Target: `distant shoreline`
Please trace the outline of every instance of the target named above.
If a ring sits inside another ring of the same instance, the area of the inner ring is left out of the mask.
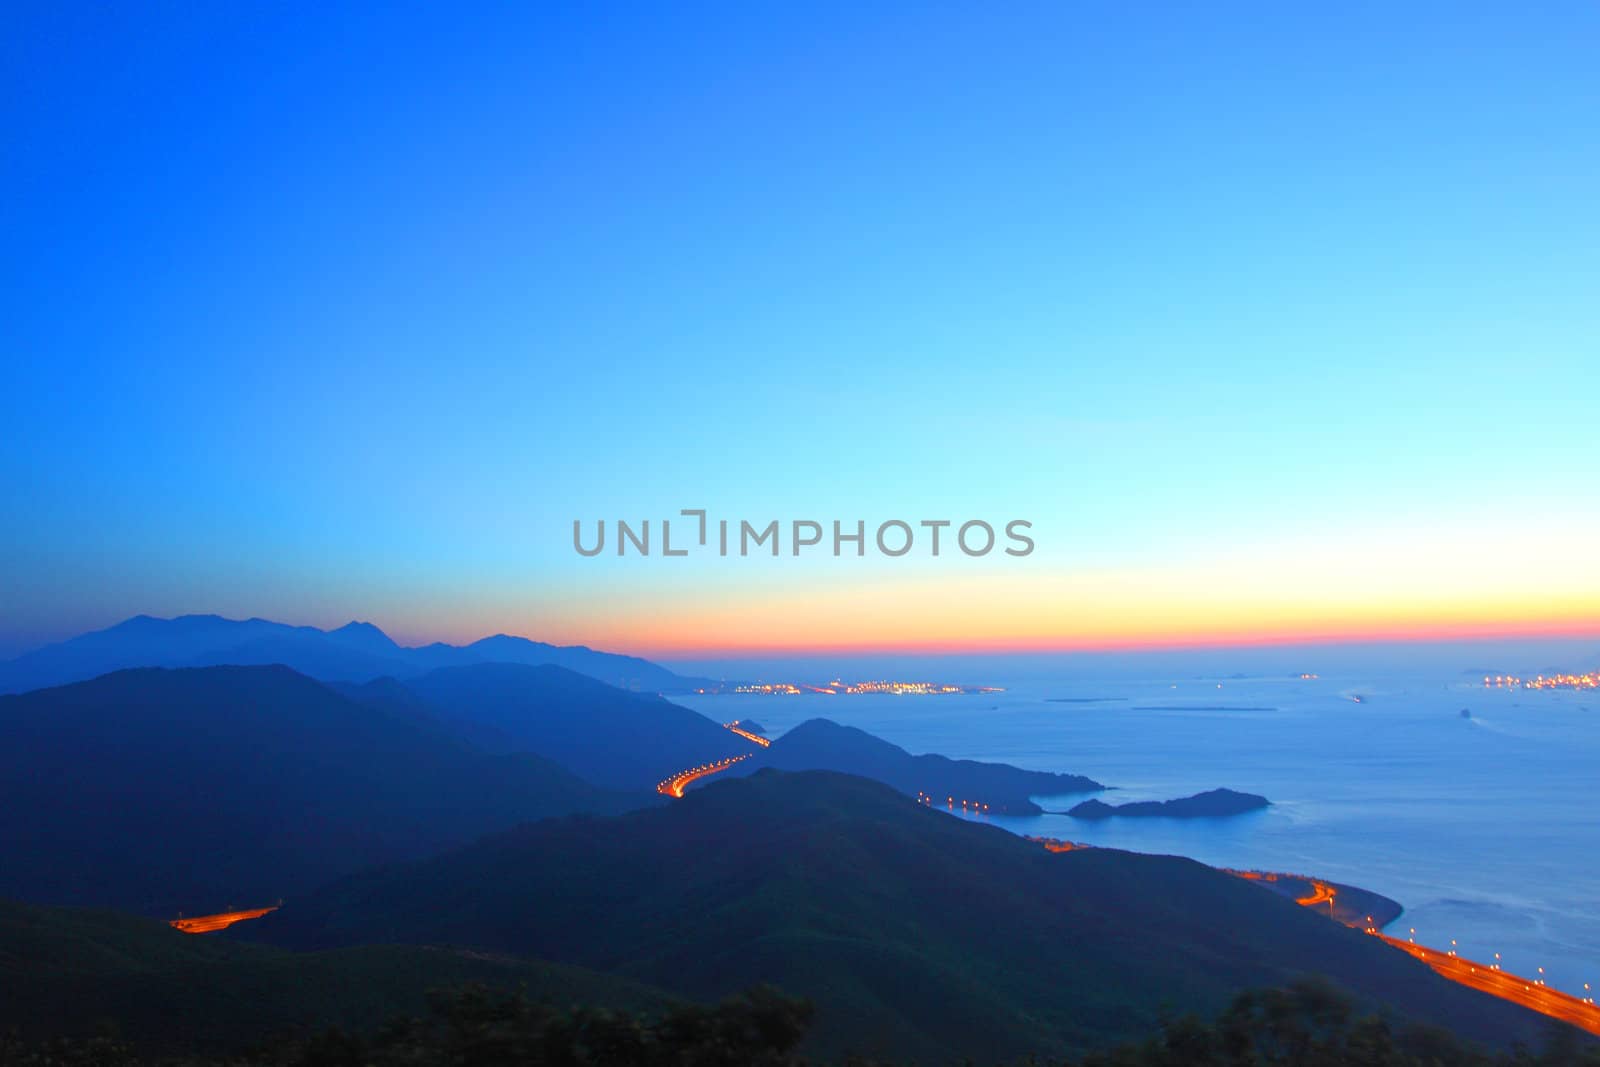
[[[1139,711],[1276,711],[1280,708],[1273,706],[1234,705],[1135,705],[1132,710]]]

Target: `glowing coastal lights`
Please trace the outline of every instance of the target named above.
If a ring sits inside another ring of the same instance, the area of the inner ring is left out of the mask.
[[[1033,835],[1024,835],[1024,839],[1041,845],[1045,850],[1055,853],[1062,853],[1089,849],[1096,846],[1088,844],[1050,837]]]
[[[835,682],[825,687],[832,692],[851,695],[868,694],[911,695],[948,695],[968,693],[992,693],[1005,692],[1002,687],[969,687],[920,681],[875,680],[846,684]]]
[[[944,806],[953,811],[958,802],[964,812],[976,814],[983,814],[990,812],[990,805],[979,801],[964,799],[959,800],[952,795],[947,795]],[[919,789],[916,794],[917,803],[931,806],[936,803],[936,797]]]
[[[968,686],[920,681],[873,680],[850,683],[835,680],[821,686],[791,682],[755,683],[734,686],[730,692],[739,695],[800,695],[804,694],[827,695],[968,695],[1004,693],[1004,687],[990,686]],[[720,689],[708,690],[703,688],[695,691],[700,694],[724,692]]]
[[[1485,688],[1498,688],[1536,690],[1570,689],[1577,691],[1600,689],[1600,670],[1581,673],[1559,673],[1547,676],[1542,674],[1528,680],[1514,675],[1484,675],[1483,684]]]
[[[1312,888],[1312,892],[1306,896],[1297,898],[1296,903],[1308,907],[1318,906],[1324,903],[1328,905],[1330,916],[1334,911],[1337,895],[1337,889],[1331,884],[1314,879],[1308,879]]]
[[[1295,875],[1281,875],[1275,872],[1251,871],[1222,868],[1217,868],[1223,872],[1245,880],[1274,883],[1282,879],[1304,882],[1309,887],[1310,892],[1302,896],[1295,897],[1295,902],[1301,906],[1314,907],[1327,903],[1330,917],[1334,916],[1339,889],[1333,884],[1317,879]],[[1367,916],[1367,922],[1370,928],[1372,922],[1372,916]]]
[[[189,918],[182,917],[170,921],[169,925],[182,932],[190,934],[200,934],[218,931],[240,922],[258,918],[276,910],[279,906],[275,905],[270,907],[227,912]]]

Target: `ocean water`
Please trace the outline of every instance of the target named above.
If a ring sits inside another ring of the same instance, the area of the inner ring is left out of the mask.
[[[1386,932],[1444,949],[1454,939],[1462,956],[1489,961],[1497,951],[1506,970],[1533,976],[1542,965],[1549,985],[1582,996],[1584,983],[1600,983],[1600,693],[1487,689],[1477,682],[1398,678],[1191,678],[1027,682],[999,694],[934,696],[705,696],[675,699],[719,720],[754,718],[775,735],[812,716],[861,727],[910,750],[1088,775],[1115,787],[1107,802],[1180,797],[1219,786],[1263,794],[1274,803],[1267,811],[1226,819],[1119,819],[1083,822],[1062,814],[977,817],[1011,830],[1142,852],[1188,856],[1211,865],[1311,874],[1373,890],[1398,900],[1406,910]],[[1080,797],[1038,798],[1042,808],[1064,811]]]

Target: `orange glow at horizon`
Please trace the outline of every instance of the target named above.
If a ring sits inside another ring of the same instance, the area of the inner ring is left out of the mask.
[[[1476,524],[1470,541],[1440,530],[1397,526],[1194,548],[1190,557],[1092,566],[1061,551],[1061,557],[993,563],[957,559],[886,565],[883,561],[725,560],[689,575],[643,567],[562,588],[558,597],[535,586],[474,590],[465,599],[412,617],[394,631],[418,644],[440,639],[463,643],[499,631],[660,659],[788,654],[1061,652],[1361,642],[1600,636],[1600,565],[1588,530],[1507,521],[1501,526]]]
[[[459,623],[444,639],[463,644],[497,632],[660,659],[796,654],[906,653],[910,654],[1100,652],[1195,648],[1491,639],[1600,637],[1600,582],[1594,592],[1515,597],[1390,598],[1333,603],[1319,599],[1212,594],[1204,590],[1072,589],[1072,583],[1022,583],[1002,578],[942,584],[866,584],[842,590],[775,591],[758,597],[661,599],[644,592],[627,602],[607,602],[604,610],[520,624],[512,611],[478,624]],[[418,629],[416,643],[440,639],[438,632]]]
[[[913,602],[896,618],[863,616],[853,604],[836,608],[802,602],[766,602],[771,614],[762,620],[742,613],[705,611],[667,623],[654,611],[638,622],[613,620],[603,638],[584,641],[655,658],[789,654],[909,653],[913,654],[1099,652],[1218,647],[1529,638],[1586,638],[1600,636],[1600,598],[1557,611],[1551,602],[1415,605],[1388,604],[1318,612],[1314,606],[1272,611],[1241,604],[1173,605],[1167,610],[1141,610],[1134,604],[1080,605],[1081,615],[1067,620],[1030,601],[969,605],[965,612],[936,614]]]

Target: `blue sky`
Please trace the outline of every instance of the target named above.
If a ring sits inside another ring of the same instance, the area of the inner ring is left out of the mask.
[[[1307,632],[1345,627],[1355,611],[1316,577],[1372,562],[1371,603],[1417,602],[1419,626],[1492,623],[1496,609],[1568,582],[1553,620],[1600,619],[1600,569],[1581,545],[1600,528],[1593,421],[1600,371],[1600,126],[1600,8],[1559,4],[1361,4],[1316,11],[1282,5],[723,5],[240,12],[35,6],[0,45],[4,344],[0,653],[143,612],[215,611],[323,624],[364,616],[412,640],[500,631],[654,649],[666,624],[713,649],[754,626],[772,647],[815,644],[829,614],[994,580],[985,620],[1007,611],[1006,589],[1090,585],[1083,611],[1139,602],[1132,637],[1234,594],[1255,550],[1302,544],[1263,583],[1307,581]],[[1041,550],[1027,563],[790,565],[581,560],[569,549],[572,518],[658,517],[692,505],[753,518],[1029,517]],[[1023,644],[1048,644],[1059,623],[1044,602],[1017,602]],[[1456,562],[1412,587],[1402,577],[1443,541]],[[1241,599],[1231,614],[1272,634],[1289,623]],[[888,616],[846,643],[899,644]],[[1450,599],[1465,585],[1488,585],[1484,606]],[[928,640],[960,641],[954,617]],[[729,606],[768,596],[769,614]]]

